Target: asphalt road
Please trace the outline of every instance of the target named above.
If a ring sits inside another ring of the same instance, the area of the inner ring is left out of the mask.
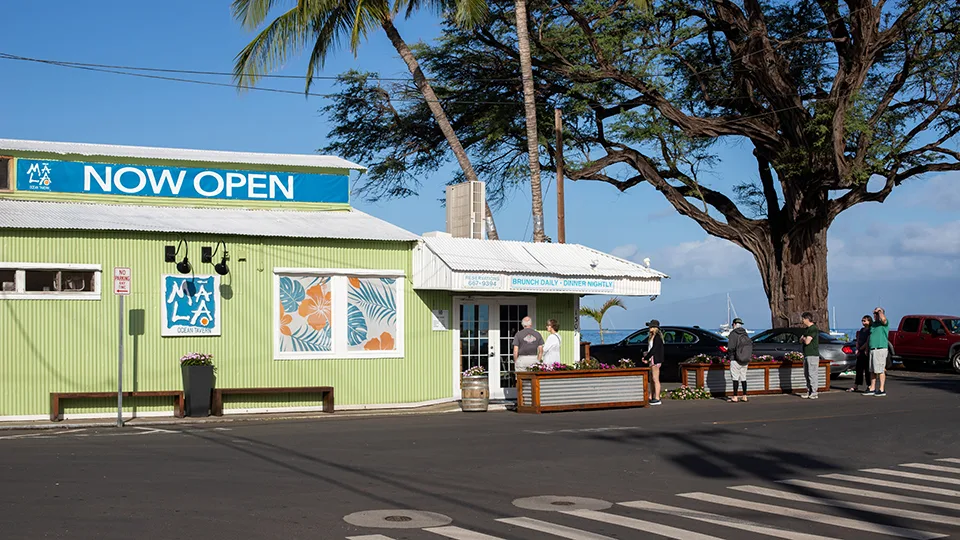
[[[791,396],[758,397],[743,405],[718,401],[672,402],[656,408],[528,415],[504,412],[226,424],[220,425],[0,433],[0,535],[3,539],[86,538],[320,539],[409,540],[452,538],[471,540],[686,538],[815,538],[960,537],[960,459],[960,435],[960,377],[948,374],[899,372],[892,376],[885,399],[833,391],[812,402]],[[392,510],[368,517],[375,527],[352,525],[343,518],[361,511]],[[690,511],[708,512],[722,519],[746,519],[752,524],[708,522]],[[830,474],[872,478],[880,484],[821,477]],[[434,523],[404,509],[442,514]],[[553,495],[561,499],[515,500]],[[889,471],[865,473],[869,467]],[[788,479],[808,484],[783,484]]]

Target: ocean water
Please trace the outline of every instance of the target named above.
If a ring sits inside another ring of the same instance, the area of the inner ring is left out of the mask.
[[[615,343],[625,338],[638,329],[622,330],[604,330],[603,340],[604,344],[608,344]],[[581,330],[581,341],[588,341],[592,344],[600,344],[600,336],[598,330]],[[846,334],[848,340],[852,340],[856,333],[857,329],[837,329],[836,331]],[[766,329],[760,329],[751,335],[755,335]],[[708,329],[718,333],[719,329]]]

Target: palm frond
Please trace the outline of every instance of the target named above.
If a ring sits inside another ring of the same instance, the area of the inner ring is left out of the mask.
[[[309,20],[295,7],[278,17],[259,33],[250,43],[246,45],[236,57],[233,71],[236,84],[241,88],[248,88],[255,85],[263,75],[276,69],[284,64],[289,57],[302,51],[308,38],[312,33]]]

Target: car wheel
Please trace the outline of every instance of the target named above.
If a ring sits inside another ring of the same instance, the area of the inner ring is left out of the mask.
[[[951,361],[951,367],[953,368],[954,372],[960,374],[960,350],[954,351]]]

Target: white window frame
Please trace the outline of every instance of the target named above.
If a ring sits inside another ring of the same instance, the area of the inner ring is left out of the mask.
[[[15,292],[0,291],[0,299],[31,300],[100,300],[102,293],[102,265],[96,264],[71,264],[10,262],[0,262],[0,270],[15,270]],[[34,291],[30,292],[25,290],[25,272],[32,270],[47,270],[93,272],[93,291],[84,292]]]
[[[0,168],[6,168],[8,186],[6,188],[0,187],[0,192],[13,192],[15,187],[14,166],[14,159],[12,156],[0,155],[0,161],[7,160],[6,163],[0,163]]]
[[[403,270],[289,268],[273,268],[273,348],[275,360],[312,360],[325,359],[404,358],[404,345],[405,323],[404,300],[406,285],[406,276]],[[283,275],[329,277],[331,287],[332,350],[320,352],[280,352],[280,314],[279,281]],[[371,277],[396,279],[396,295],[397,317],[395,349],[391,351],[349,351],[347,329],[348,277]]]

